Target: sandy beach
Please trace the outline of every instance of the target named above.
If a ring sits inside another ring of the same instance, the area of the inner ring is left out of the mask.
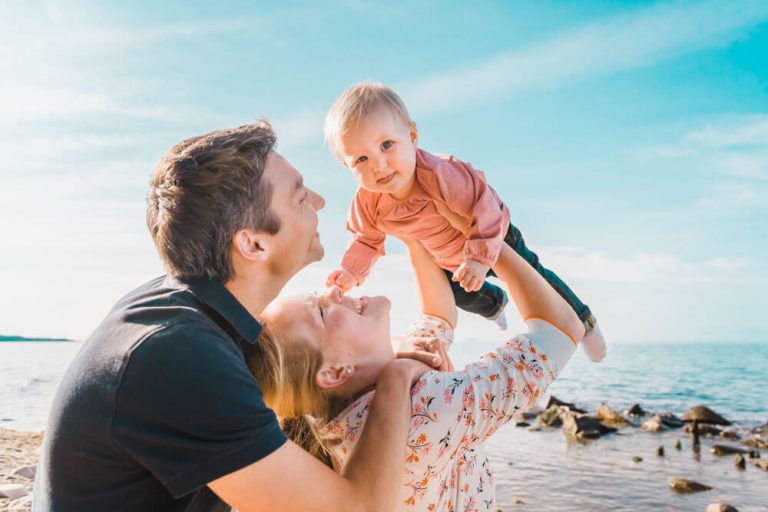
[[[28,495],[12,500],[0,497],[0,511],[26,511],[30,509],[32,487],[34,479],[14,473],[18,470],[36,464],[42,439],[42,432],[26,432],[4,429],[0,428],[0,486],[9,484],[23,486]]]

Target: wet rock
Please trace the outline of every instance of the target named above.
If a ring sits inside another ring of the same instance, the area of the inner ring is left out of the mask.
[[[743,444],[754,448],[768,448],[768,442],[767,442],[762,439],[755,437],[756,438],[751,438],[743,441]]]
[[[710,448],[710,452],[715,455],[720,456],[738,454],[747,454],[751,451],[739,447],[719,444],[715,444]]]
[[[529,427],[530,425],[531,424],[525,421],[520,421],[515,423],[515,426],[518,427],[522,428],[523,427]]]
[[[720,432],[719,437],[723,439],[734,440],[740,440],[741,436],[735,431],[731,430],[724,430]]]
[[[0,484],[0,498],[6,498],[10,500],[15,500],[25,496],[29,493],[23,485],[15,484]]]
[[[658,456],[662,457],[665,456],[665,450],[663,446],[659,446],[656,451],[657,455]]]
[[[27,496],[19,498],[13,501],[11,501],[7,510],[10,512],[20,511],[29,511],[31,508],[32,499],[32,495],[27,495]]]
[[[709,424],[730,426],[731,422],[726,419],[705,406],[697,406],[689,409],[684,413],[682,419],[688,422],[695,420],[698,420],[700,424]]]
[[[748,453],[750,459],[759,459],[761,456],[760,452],[755,450],[756,451],[749,451],[749,455]]]
[[[560,400],[554,396],[550,396],[550,398],[546,406],[546,409],[550,409],[553,406],[564,407],[571,411],[579,413],[585,413],[588,412],[575,406],[575,404],[567,402]]]
[[[556,405],[551,405],[543,412],[539,414],[536,418],[539,425],[543,427],[560,427],[563,423],[559,413],[561,413],[560,406]]]
[[[674,491],[680,493],[691,493],[711,490],[712,487],[695,481],[677,477],[670,477],[668,480],[669,487]]]
[[[671,413],[657,414],[653,416],[641,425],[643,430],[653,432],[659,432],[671,429],[679,428],[684,425],[683,421]]]
[[[682,449],[682,445],[680,440],[678,439],[675,444],[674,446],[677,450],[681,450]]]
[[[638,416],[636,417],[648,415],[646,414],[648,413],[644,410],[642,408],[639,404],[635,403],[626,410],[625,413],[626,414],[630,416]]]
[[[601,403],[598,409],[597,414],[597,419],[605,423],[612,425],[618,426],[622,426],[632,423],[627,419],[625,418],[606,403]]]
[[[562,412],[561,417],[563,424],[564,433],[569,437],[578,440],[596,439],[606,434],[612,433],[617,431],[617,429],[603,424],[595,417],[584,415],[578,415],[572,412]]]
[[[698,434],[707,437],[719,437],[722,432],[720,428],[711,425],[698,423]],[[684,431],[688,433],[693,433],[693,423],[684,425]]]
[[[736,467],[741,470],[744,470],[746,467],[746,461],[743,455],[741,454],[737,454],[734,461]]]
[[[712,503],[707,506],[705,512],[738,512],[738,510],[734,507],[729,504],[725,503]]]
[[[638,456],[633,456],[632,458],[633,462],[638,463],[643,461],[642,457]]]
[[[768,459],[759,458],[761,459],[750,460],[750,463],[763,470],[768,471]]]
[[[36,465],[29,465],[27,466],[23,466],[16,469],[12,472],[13,475],[23,477],[23,478],[34,479],[36,472]]]

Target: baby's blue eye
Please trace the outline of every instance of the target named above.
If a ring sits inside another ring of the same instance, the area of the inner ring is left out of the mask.
[[[393,142],[388,140],[386,142],[385,140],[382,144],[383,149],[389,149],[393,144]]]
[[[366,156],[360,156],[355,162],[355,164],[366,162],[367,158]]]

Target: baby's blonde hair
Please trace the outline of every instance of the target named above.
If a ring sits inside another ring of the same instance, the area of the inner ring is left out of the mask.
[[[410,116],[401,98],[389,87],[381,83],[370,81],[361,81],[349,87],[339,96],[330,109],[326,117],[324,128],[325,140],[336,157],[341,161],[340,148],[340,138],[351,129],[355,129],[361,120],[378,107],[382,106],[387,108],[410,127],[415,127],[415,123]]]

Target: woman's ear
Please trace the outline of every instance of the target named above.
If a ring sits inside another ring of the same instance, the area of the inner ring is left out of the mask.
[[[325,366],[325,364],[317,373],[315,377],[317,385],[324,390],[331,390],[347,382],[354,374],[354,367],[349,365]]]

